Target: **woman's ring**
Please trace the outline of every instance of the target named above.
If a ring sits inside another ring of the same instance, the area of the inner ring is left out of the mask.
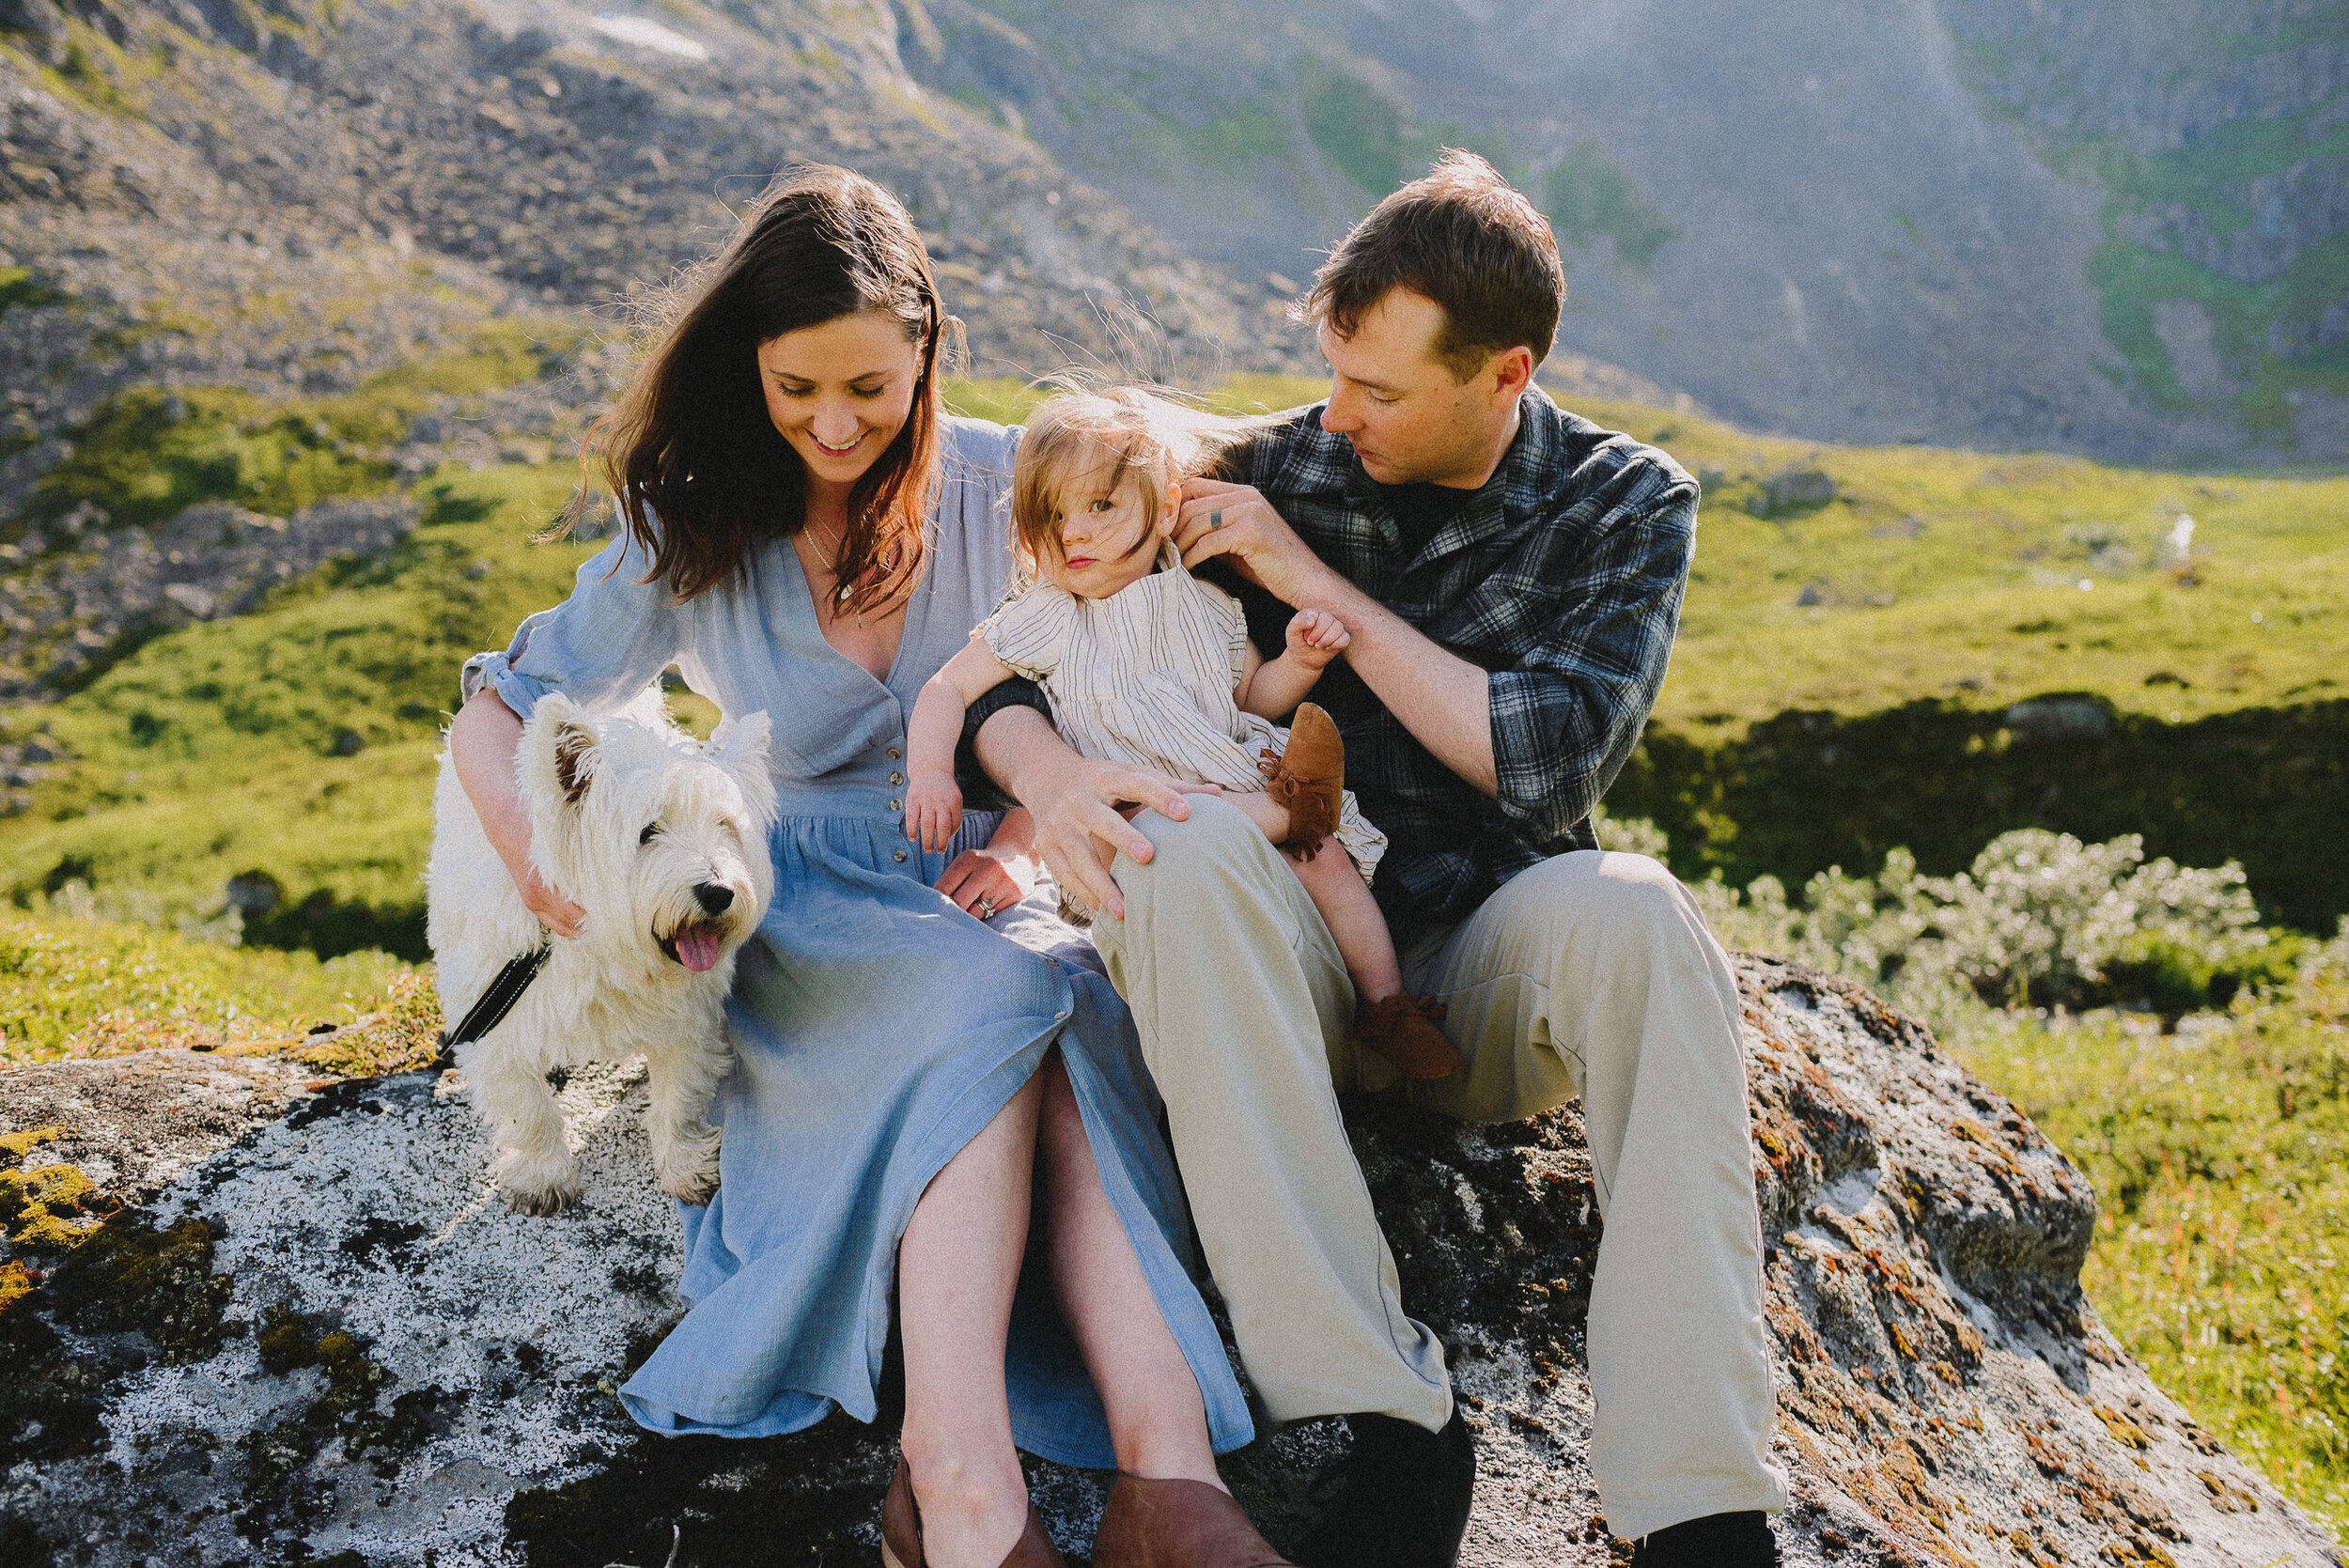
[[[975,912],[983,922],[991,919],[996,910],[995,903],[990,896],[982,895],[976,902]]]
[[[1211,531],[1220,531],[1224,525],[1224,515],[1222,509],[1215,509],[1209,514],[1208,526]]]

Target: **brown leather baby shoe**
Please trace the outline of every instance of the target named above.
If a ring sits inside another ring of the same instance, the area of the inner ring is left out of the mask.
[[[1295,1568],[1262,1538],[1235,1499],[1212,1485],[1190,1480],[1151,1480],[1120,1472],[1113,1483],[1091,1550],[1093,1568]]]
[[[1275,846],[1299,860],[1312,861],[1321,844],[1337,827],[1344,788],[1345,744],[1329,714],[1315,704],[1302,703],[1295,712],[1286,747],[1268,772],[1268,793],[1291,815],[1288,835]]]
[[[1354,1032],[1355,1040],[1393,1065],[1408,1078],[1426,1079],[1446,1077],[1465,1064],[1465,1058],[1439,1027],[1447,1010],[1431,997],[1414,998],[1404,992],[1359,1007]]]

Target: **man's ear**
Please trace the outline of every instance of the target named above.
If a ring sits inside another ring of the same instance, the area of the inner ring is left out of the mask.
[[[1536,365],[1531,349],[1521,344],[1501,350],[1487,372],[1496,376],[1494,393],[1495,402],[1514,404],[1532,381]]]

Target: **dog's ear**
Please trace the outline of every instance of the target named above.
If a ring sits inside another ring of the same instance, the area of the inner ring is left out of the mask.
[[[774,795],[767,760],[771,736],[771,723],[764,710],[722,721],[709,740],[707,753],[734,780],[747,800],[764,816],[772,815]]]
[[[580,725],[565,725],[554,737],[554,762],[557,778],[568,803],[575,805],[582,800],[591,785],[599,758],[596,737],[593,731]]]
[[[525,796],[560,796],[567,805],[578,805],[591,786],[601,761],[599,736],[583,708],[566,696],[552,692],[539,700],[526,727],[521,764],[526,774],[522,781]]]

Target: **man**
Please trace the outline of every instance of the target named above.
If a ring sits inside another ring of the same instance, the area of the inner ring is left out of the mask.
[[[1237,454],[1238,482],[1188,486],[1176,537],[1187,564],[1237,573],[1259,645],[1275,646],[1294,608],[1331,610],[1353,638],[1317,693],[1347,742],[1347,783],[1392,844],[1377,882],[1414,992],[1433,992],[1468,1064],[1448,1078],[1408,1084],[1415,1100],[1469,1119],[1517,1120],[1581,1095],[1605,1225],[1589,1316],[1594,1471],[1610,1528],[1638,1541],[1642,1568],[1776,1562],[1766,1513],[1785,1506],[1783,1481],[1766,1458],[1773,1420],[1737,994],[1727,964],[1684,889],[1652,860],[1598,852],[1589,815],[1636,743],[1663,677],[1692,549],[1697,487],[1667,455],[1560,411],[1532,383],[1563,301],[1563,272],[1548,224],[1480,158],[1455,152],[1382,203],[1330,256],[1304,306],[1334,377],[1328,403],[1278,421]],[[1050,730],[1039,697],[1009,688],[973,717],[978,762],[1035,815],[1040,853],[1084,903],[1101,906],[1094,939],[1135,1013],[1203,1242],[1249,1374],[1273,1423],[1345,1412],[1356,1439],[1343,1487],[1298,1559],[1309,1568],[1454,1564],[1469,1512],[1475,1456],[1436,1338],[1408,1316],[1332,1091],[1392,1087],[1394,1071],[1350,1042],[1354,1000],[1332,940],[1279,856],[1237,811],[1147,772],[1077,757]],[[1095,842],[1117,851],[1105,875]]]

